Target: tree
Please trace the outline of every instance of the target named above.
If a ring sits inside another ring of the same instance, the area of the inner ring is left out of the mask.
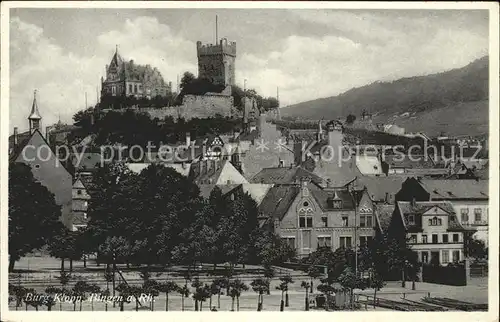
[[[71,278],[71,274],[64,271],[61,271],[59,276],[56,278],[60,280],[59,281],[62,287],[61,290],[61,294],[64,295],[68,293],[68,292],[66,289],[66,287],[69,282]],[[60,312],[62,309],[62,301],[59,302],[59,306]]]
[[[263,305],[263,294],[268,292],[270,287],[269,281],[265,279],[261,278],[257,278],[252,281],[250,285],[255,292],[258,293],[258,300],[257,311],[262,311]]]
[[[193,297],[194,298],[196,302],[194,303],[199,303],[199,310],[202,311],[203,303],[204,302],[211,296],[210,290],[210,286],[206,284],[205,285],[201,285],[198,287],[196,287]],[[196,311],[198,310],[196,306]]]
[[[284,294],[286,290],[287,292],[287,284],[283,282],[282,282],[275,288],[280,291],[281,291],[280,311],[284,311],[285,304],[284,301]]]
[[[307,281],[302,281],[301,286],[301,287],[305,289],[306,292],[305,297],[305,311],[309,311],[309,290],[311,287],[311,283],[305,282]]]
[[[332,274],[328,274],[325,278],[321,279],[321,284],[317,285],[317,290],[324,294],[326,299],[325,308],[328,311],[330,307],[330,301],[332,294],[333,294],[338,291],[337,290],[333,285],[335,282],[335,278],[333,278]]]
[[[28,290],[24,287],[19,285],[10,285],[9,283],[9,293],[13,294],[15,298],[16,302],[16,311],[18,310],[18,306],[19,308],[22,304],[24,298],[25,298],[27,291]]]
[[[373,289],[374,289],[374,296],[373,303],[374,309],[376,304],[376,299],[377,291],[379,291],[385,284],[385,283],[382,277],[378,272],[374,271],[370,275],[369,282],[368,286]]]
[[[9,165],[9,191],[8,196],[9,216],[9,233],[8,237],[9,257],[9,272],[13,272],[15,262],[27,253],[43,246],[50,242],[52,237],[61,230],[62,225],[59,219],[61,215],[61,207],[55,203],[54,196],[45,186],[35,180],[29,166],[22,163],[13,163]]]
[[[222,277],[219,278],[215,279],[211,284],[215,286],[213,287],[217,289],[217,306],[220,310],[220,297],[222,290],[223,289],[227,288],[228,284],[228,280],[226,278]]]
[[[101,293],[101,288],[96,284],[90,284],[89,286],[88,284],[87,292],[91,294],[91,306],[91,310],[94,311],[94,296],[92,296],[93,294],[97,294]]]
[[[164,292],[166,297],[166,303],[165,310],[168,311],[169,309],[169,296],[168,298],[169,293],[176,291],[179,291],[179,287],[175,282],[171,281],[167,281],[163,283],[160,283],[159,285],[159,289],[157,289],[161,292]]]
[[[195,290],[194,294],[193,295],[198,292],[199,289],[203,287],[203,285],[201,281],[200,281],[198,277],[196,277],[191,284],[191,285]],[[198,297],[199,299],[200,295],[199,293],[197,297],[193,296],[193,297],[195,300],[195,311],[198,311],[199,307],[199,302]]]
[[[280,280],[283,284],[284,283],[286,287],[285,292],[285,307],[289,307],[289,303],[288,290],[290,284],[295,283],[290,275],[286,275],[282,277],[281,276]]]
[[[121,283],[117,286],[116,290],[120,293],[119,301],[120,311],[124,311],[124,303],[130,303],[130,298],[133,294],[133,291],[130,286],[127,285],[123,283]]]
[[[339,275],[338,281],[344,290],[348,292],[349,294],[350,301],[349,302],[352,307],[353,301],[353,291],[360,283],[359,279],[355,274],[350,267],[346,267],[340,276]]]
[[[232,311],[234,311],[234,300],[236,297],[237,307],[237,311],[239,311],[239,296],[240,298],[242,292],[247,290],[249,289],[247,285],[240,280],[238,279],[234,279],[230,284],[230,290],[229,295],[231,296],[232,300]]]
[[[264,277],[265,277],[268,284],[269,286],[270,284],[272,279],[275,275],[275,272],[271,265],[264,265]],[[268,288],[267,291],[267,295],[270,295],[270,288]]]
[[[24,297],[24,301],[26,306],[26,312],[28,309],[28,305],[33,306],[36,310],[37,311],[40,306],[44,305],[44,298],[41,294],[37,294],[37,293],[34,288],[27,289],[26,295],[27,294],[32,295]]]
[[[314,293],[314,279],[315,279],[321,276],[322,274],[319,268],[313,265],[310,265],[308,269],[307,273],[310,278],[311,279],[309,284],[310,286],[310,293]]]
[[[179,287],[178,286],[177,291],[181,296],[181,310],[184,311],[184,298],[189,296],[190,292],[190,291],[187,285],[182,286],[184,287]]]
[[[79,247],[80,237],[81,239],[79,231],[73,232],[61,227],[60,231],[53,238],[49,245],[49,251],[51,256],[61,259],[61,271],[65,271],[65,259],[69,259],[70,263],[69,271],[72,272],[73,268],[73,260],[79,259],[83,254],[83,249]]]
[[[77,282],[76,282],[71,292],[74,297],[75,295],[74,308],[74,312],[76,309],[76,300],[79,299],[80,305],[80,311],[82,311],[82,303],[84,299],[85,299],[90,286],[87,282],[83,281],[79,281]]]
[[[47,310],[51,312],[52,308],[55,304],[55,295],[59,293],[61,293],[61,289],[51,286],[50,286],[45,289],[46,299],[44,303],[45,306],[47,306]]]
[[[353,124],[356,119],[356,116],[351,114],[349,114],[346,119],[346,123],[349,124]]]
[[[143,289],[145,293],[151,295],[152,299],[150,303],[150,307],[151,311],[154,311],[154,305],[155,297],[158,296],[162,288],[162,284],[156,281],[156,280],[149,279],[143,282]],[[166,309],[168,312],[168,294],[167,297]],[[176,289],[177,285],[175,285]]]
[[[486,245],[484,241],[476,238],[472,238],[470,237],[466,239],[465,246],[465,250],[466,256],[474,258],[475,261],[486,258],[488,253]]]

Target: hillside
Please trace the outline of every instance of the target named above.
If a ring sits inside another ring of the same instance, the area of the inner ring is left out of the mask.
[[[298,117],[304,119],[322,119],[345,118],[348,114],[353,114],[359,117],[364,110],[373,114],[375,122],[384,122],[394,123],[404,127],[409,131],[421,130],[435,134],[442,131],[451,135],[458,135],[467,134],[474,135],[488,132],[488,89],[489,85],[488,74],[489,63],[487,55],[464,67],[437,74],[399,79],[392,82],[378,82],[350,90],[337,96],[325,98],[304,102],[281,109],[282,116]],[[405,117],[400,116],[405,112],[410,114]]]

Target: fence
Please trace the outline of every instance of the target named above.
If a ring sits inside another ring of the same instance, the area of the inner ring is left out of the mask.
[[[473,277],[487,277],[488,275],[488,264],[486,263],[471,263],[470,266],[470,276]]]
[[[422,270],[422,276],[423,282],[433,283],[440,284],[458,286],[466,286],[467,284],[466,270],[464,264],[459,264],[455,266],[445,266],[423,265]]]

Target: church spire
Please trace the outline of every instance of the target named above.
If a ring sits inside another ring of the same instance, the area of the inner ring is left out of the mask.
[[[34,94],[34,95],[31,112],[28,118],[30,131],[31,132],[36,129],[40,130],[40,121],[42,118],[39,112],[36,97],[37,92],[35,89]]]

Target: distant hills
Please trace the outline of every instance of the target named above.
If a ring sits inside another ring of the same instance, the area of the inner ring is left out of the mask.
[[[281,109],[281,115],[304,119],[329,119],[338,118],[345,119],[347,115],[352,114],[358,117],[365,111],[373,114],[374,122],[395,124],[405,127],[407,131],[423,131],[432,136],[443,132],[449,135],[479,135],[488,133],[489,58],[486,56],[476,60],[464,67],[440,73],[430,75],[404,78],[391,82],[377,82],[347,91],[339,95],[300,103]]]

